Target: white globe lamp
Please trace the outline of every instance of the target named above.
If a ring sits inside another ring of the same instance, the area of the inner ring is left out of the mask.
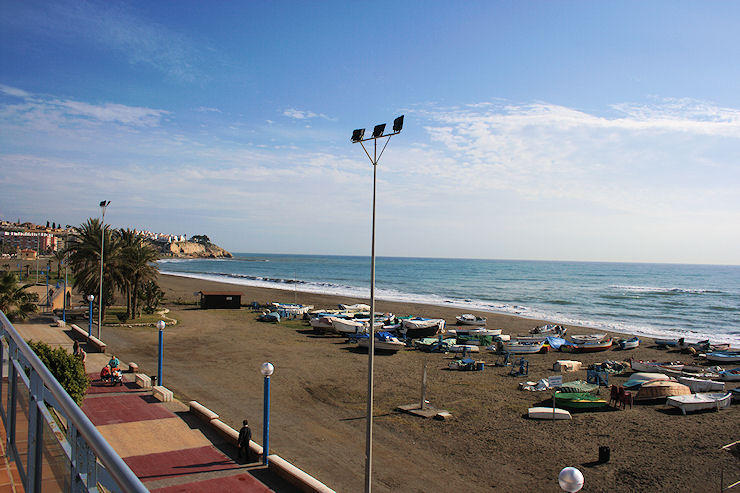
[[[572,493],[577,492],[583,488],[584,484],[584,477],[580,470],[574,467],[567,467],[562,469],[559,475],[558,481],[560,486],[564,491]]]

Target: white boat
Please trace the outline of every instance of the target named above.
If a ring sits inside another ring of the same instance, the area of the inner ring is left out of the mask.
[[[675,407],[680,408],[684,415],[688,412],[710,409],[714,409],[718,410],[729,406],[731,401],[732,393],[696,393],[694,394],[673,396],[666,399],[666,404]]]
[[[740,362],[740,351],[714,351],[716,352],[706,353],[706,359],[710,361],[727,363],[730,362]]]
[[[413,339],[433,336],[439,332],[444,332],[445,326],[445,319],[430,319],[419,317],[408,319],[402,319],[402,331],[406,330],[406,336]]]
[[[653,381],[668,381],[672,378],[662,373],[637,372],[639,373],[633,373],[629,378],[627,382],[625,382],[623,386],[626,388],[636,388],[641,386],[645,383]]]
[[[740,368],[736,368],[734,369],[720,371],[719,374],[720,378],[724,381],[740,381]]]
[[[577,344],[581,344],[589,342],[600,342],[606,337],[606,333],[596,333],[598,334],[576,335],[571,336],[572,341]]]
[[[480,351],[479,346],[473,345],[456,344],[449,347],[448,351],[455,353],[461,353],[465,352],[470,353],[477,353]]]
[[[471,314],[463,314],[456,317],[457,323],[461,325],[466,325],[481,326],[486,325],[486,321],[487,321],[486,317],[479,317],[475,315]]]
[[[661,362],[653,361],[635,360],[633,359],[630,363],[632,370],[639,372],[653,372],[668,373],[681,372],[685,366],[682,362]]]
[[[370,312],[370,306],[366,304],[359,303],[357,304],[348,305],[346,304],[338,304],[339,309],[352,312]]]
[[[544,347],[544,341],[522,341],[519,339],[514,339],[516,340],[504,341],[502,344],[504,351],[514,354],[531,354],[538,353]]]
[[[562,420],[568,420],[572,419],[570,412],[564,409],[548,407],[534,407],[528,409],[528,417],[531,419]]]
[[[376,338],[374,342],[374,347],[375,351],[397,352],[407,346],[395,337],[391,336],[386,336],[381,339],[377,336],[380,334],[376,334]],[[358,346],[369,350],[369,338],[366,337],[358,341]]]
[[[274,310],[280,313],[284,312],[286,315],[291,316],[303,315],[303,314],[307,313],[314,308],[313,305],[308,305],[285,303],[279,303],[275,302],[271,304],[274,306]]]
[[[620,349],[623,350],[627,350],[636,349],[639,345],[640,341],[638,337],[633,337],[633,338],[625,340],[621,340],[618,344]]]
[[[724,391],[724,383],[715,381],[691,377],[678,377],[678,382],[687,386],[688,386],[693,393],[704,392]]]
[[[322,316],[318,317],[310,318],[309,322],[310,326],[315,329],[324,329],[324,330],[333,328],[333,320],[339,317],[329,316]]]
[[[548,324],[536,327],[530,330],[530,334],[548,336],[554,336],[563,337],[567,330],[566,328],[560,325]]]
[[[484,329],[486,328],[468,329],[459,328],[448,330],[448,333],[457,335],[478,336],[496,336],[501,335],[502,329]]]
[[[369,320],[342,319],[334,318],[332,321],[332,325],[334,330],[340,333],[347,333],[351,334],[367,332],[369,325]],[[383,326],[383,321],[376,321],[374,325],[375,330],[380,330]]]

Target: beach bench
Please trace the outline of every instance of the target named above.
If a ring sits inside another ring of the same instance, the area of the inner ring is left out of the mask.
[[[159,385],[152,388],[152,395],[157,399],[162,402],[169,402],[173,401],[173,395],[172,391],[163,386]]]
[[[146,375],[141,373],[137,373],[135,376],[135,384],[141,388],[147,389],[152,388],[152,384],[151,379],[150,377]]]

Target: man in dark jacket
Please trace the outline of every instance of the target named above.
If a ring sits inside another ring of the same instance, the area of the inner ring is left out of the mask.
[[[238,448],[238,459],[241,459],[243,453],[246,462],[249,462],[250,454],[249,444],[251,439],[251,430],[248,425],[248,420],[243,420],[243,425],[239,432],[237,444]]]

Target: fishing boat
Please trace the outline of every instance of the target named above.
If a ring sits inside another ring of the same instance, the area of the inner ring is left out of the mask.
[[[736,368],[734,369],[725,370],[719,372],[719,377],[724,381],[740,381],[740,368]]]
[[[576,353],[584,353],[606,351],[612,347],[612,339],[610,338],[600,341],[596,341],[568,344],[564,344],[560,346],[559,350],[563,352]]]
[[[731,347],[728,343],[712,344],[709,339],[705,340],[696,342],[687,342],[682,338],[678,340],[678,347],[685,350],[688,349],[692,349],[698,352],[703,352],[722,351],[727,350]]]
[[[544,341],[523,341],[519,339],[507,341],[501,342],[504,351],[513,354],[532,354],[540,352],[543,349]]]
[[[692,393],[704,392],[724,391],[724,383],[716,381],[691,377],[682,376],[678,378],[678,382],[687,386],[688,386]]]
[[[374,351],[397,352],[407,346],[401,341],[388,332],[385,331],[375,332]],[[369,350],[369,337],[366,333],[364,337],[360,338],[358,342],[358,346]]]
[[[606,333],[597,333],[595,334],[579,335],[575,335],[571,336],[571,340],[576,344],[580,344],[588,342],[600,342],[606,338]]]
[[[345,319],[333,318],[332,321],[333,330],[343,334],[352,334],[366,332],[369,326],[369,319]],[[374,325],[375,330],[381,329],[383,326],[383,321],[376,321]]]
[[[313,305],[307,305],[288,303],[280,303],[275,302],[272,303],[274,310],[280,313],[285,314],[283,316],[293,317],[307,313],[314,308]]]
[[[336,318],[340,318],[332,315],[325,315],[323,316],[315,317],[310,319],[309,323],[312,328],[316,330],[329,330],[333,329],[332,321]]]
[[[672,378],[667,375],[660,373],[639,372],[637,373],[633,373],[627,381],[623,385],[624,387],[629,389],[638,388],[644,384],[648,382],[657,381],[672,381]]]
[[[680,340],[676,339],[654,339],[654,341],[655,345],[659,346],[670,347],[674,347],[678,346]]]
[[[536,327],[530,330],[530,334],[538,335],[551,336],[555,336],[562,337],[566,333],[567,329],[561,325],[547,324],[545,325]]]
[[[618,344],[620,349],[623,350],[627,350],[636,349],[639,345],[640,341],[638,337],[632,337],[634,338],[624,340],[620,340]]]
[[[454,344],[456,345],[451,345],[448,349],[449,352],[458,353],[478,353],[480,350],[479,346],[475,345],[463,344]]]
[[[457,335],[470,336],[494,336],[501,335],[502,329],[496,329],[474,328],[470,329],[459,328],[448,330],[449,333]]]
[[[256,318],[258,321],[278,323],[280,322],[281,316],[278,312],[264,312]]]
[[[679,362],[663,362],[639,360],[633,360],[630,363],[632,370],[639,372],[648,372],[671,373],[682,372],[686,364]]]
[[[456,317],[457,323],[460,325],[465,325],[482,326],[486,325],[487,317],[479,317],[475,315],[471,314],[463,314]]]
[[[357,304],[339,304],[338,306],[340,310],[352,312],[370,312],[370,306],[366,304],[359,303]]]
[[[684,415],[688,412],[701,410],[714,409],[718,410],[729,406],[731,401],[732,393],[696,393],[694,394],[673,396],[666,398],[666,404],[680,409]]]
[[[570,420],[572,417],[569,411],[563,409],[550,407],[534,407],[528,409],[528,417],[531,419],[560,420]]]
[[[590,393],[585,393],[579,392],[575,393],[565,392],[554,392],[555,406],[566,407],[576,409],[593,409],[603,407],[608,404],[606,400],[597,395]]]
[[[401,331],[406,331],[406,337],[414,339],[433,336],[439,332],[444,331],[445,323],[444,319],[431,319],[420,317],[416,317],[414,318],[403,318]]]
[[[684,395],[690,395],[691,391],[688,386],[669,380],[664,380],[660,381],[651,381],[643,383],[640,387],[635,398],[635,401],[654,401],[664,399],[668,397]]]
[[[740,351],[731,351],[717,351],[706,354],[706,359],[713,362],[725,363],[736,362],[740,362]]]

